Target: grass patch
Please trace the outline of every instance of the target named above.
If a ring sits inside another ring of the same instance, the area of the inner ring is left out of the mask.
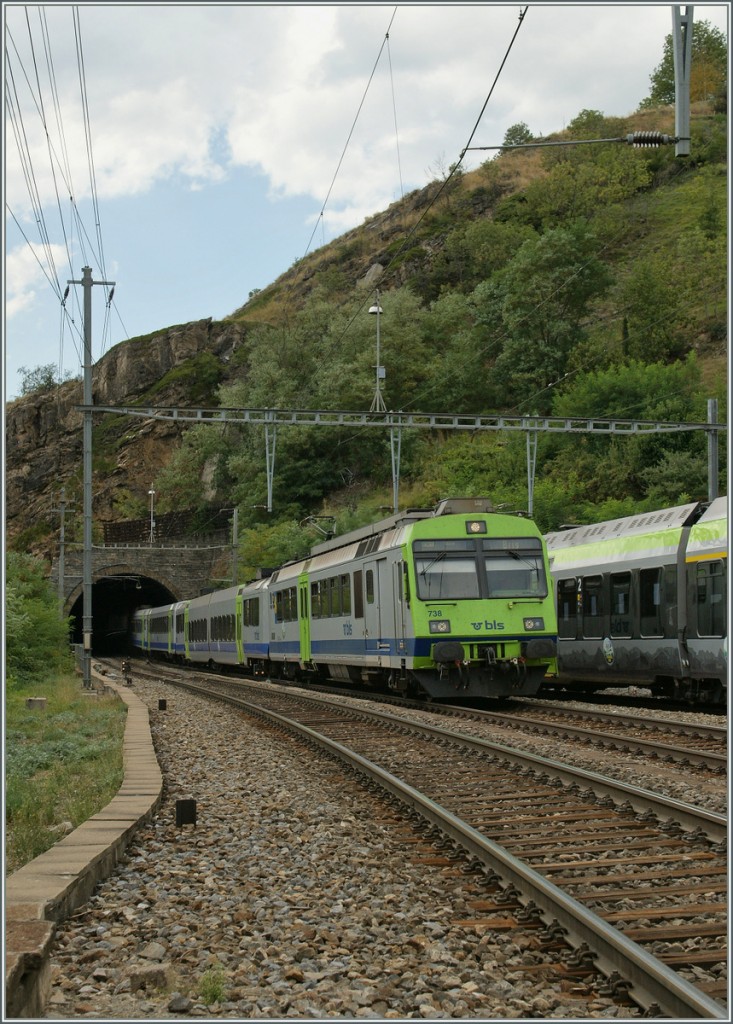
[[[90,694],[82,690],[78,676],[68,676],[8,692],[6,700],[6,872],[10,873],[50,848],[60,836],[51,829],[66,820],[76,827],[106,805],[118,791],[123,777],[122,743],[126,721],[126,707],[116,696]],[[25,703],[28,696],[47,698],[46,709],[28,709]]]
[[[207,1006],[224,1001],[227,993],[226,982],[226,976],[222,966],[217,964],[206,971],[201,978],[200,987],[200,994],[202,1000]]]

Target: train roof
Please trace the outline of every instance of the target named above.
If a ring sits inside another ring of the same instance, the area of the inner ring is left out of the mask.
[[[727,497],[722,497],[714,500],[691,529],[686,554],[686,561],[703,561],[727,556],[727,534],[728,514]]]
[[[480,514],[494,511],[492,502],[487,498],[452,498],[443,500],[434,508],[420,508],[408,509],[392,516],[315,545],[311,550],[312,556],[320,555],[351,544],[360,542],[421,520],[451,514]]]
[[[692,524],[699,515],[702,507],[699,501],[668,509],[615,519],[600,523],[580,526],[547,534],[545,538],[549,552],[586,545],[592,545],[614,539],[631,537],[679,529]]]

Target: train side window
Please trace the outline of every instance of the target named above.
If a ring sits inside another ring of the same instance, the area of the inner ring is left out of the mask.
[[[320,584],[317,580],[311,583],[311,612],[312,618],[321,618],[320,588]]]
[[[615,637],[632,637],[630,608],[631,576],[630,572],[610,575],[610,595],[611,599],[610,620],[610,636]]]
[[[341,610],[339,577],[331,577],[328,582],[329,583],[330,599],[330,613],[329,611],[330,617],[339,616]]]
[[[366,571],[366,596],[367,604],[374,604],[375,599],[374,584],[374,575],[373,570],[370,569]]]
[[[575,639],[577,635],[577,583],[575,578],[559,580],[557,590],[558,622],[558,635],[562,638]]]
[[[584,578],[582,591],[583,597],[582,610],[583,636],[587,638],[601,638],[603,634],[602,587],[602,576]]]
[[[357,619],[362,619],[364,615],[363,604],[363,585],[362,581],[363,573],[361,569],[354,572],[354,617]]]
[[[342,615],[351,615],[351,581],[349,575],[341,575],[341,609]]]
[[[678,576],[677,567],[673,565],[667,565],[664,571],[663,623],[666,637],[673,638],[677,637],[678,623]]]
[[[640,570],[639,577],[640,634],[646,637],[660,637],[664,635],[664,630],[662,618],[662,602],[663,570],[660,568]]]
[[[726,607],[726,578],[723,560],[716,560],[711,562],[699,563],[697,567],[696,583],[697,587],[697,616],[698,626],[697,631],[699,636],[716,637],[722,637],[726,635],[725,613]]]

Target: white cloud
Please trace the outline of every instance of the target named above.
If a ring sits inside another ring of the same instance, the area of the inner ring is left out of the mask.
[[[102,197],[138,194],[164,178],[182,175],[196,188],[220,181],[233,164],[252,167],[269,176],[273,195],[325,197],[381,46],[384,50],[353,134],[344,173],[345,203],[358,208],[394,195],[398,182],[395,111],[403,175],[411,188],[424,183],[425,169],[444,151],[453,162],[469,136],[518,25],[519,6],[490,4],[383,5],[89,5],[79,8],[97,182]],[[661,56],[664,35],[671,29],[671,8],[654,5],[537,5],[528,9],[473,143],[496,146],[509,125],[525,119],[535,132],[554,132],[586,106],[621,115],[631,112],[648,91],[649,75]],[[70,7],[45,7],[69,153],[80,156],[72,184],[79,197],[89,193]],[[34,161],[42,167],[47,145],[20,74],[26,106],[25,124],[34,140]],[[13,144],[8,162],[8,188],[11,204],[26,204]],[[23,7],[7,11],[14,41],[28,62]],[[226,137],[230,153],[213,153],[212,139]],[[46,197],[53,195],[50,175],[40,175],[39,186]],[[721,12],[708,6],[694,9],[696,19]],[[394,13],[388,45],[384,37]],[[11,46],[11,65],[19,68]]]
[[[41,265],[45,258],[45,254],[41,252],[37,253],[27,245],[13,249],[6,253],[5,262],[5,283],[6,287],[5,304],[6,317],[10,319],[31,308],[40,289],[47,290],[47,281]],[[66,256],[65,251],[61,245],[50,245],[49,251],[57,266],[63,266]]]

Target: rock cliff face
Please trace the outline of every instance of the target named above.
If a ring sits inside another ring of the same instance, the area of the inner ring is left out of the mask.
[[[15,545],[50,559],[57,550],[60,520],[58,509],[61,486],[65,488],[68,507],[66,522],[67,539],[80,539],[81,528],[83,469],[82,411],[83,389],[81,381],[70,381],[53,390],[33,393],[9,404],[6,409],[6,539],[9,547]],[[242,342],[246,328],[236,323],[214,323],[208,319],[162,330],[150,336],[121,343],[104,355],[93,368],[93,402],[97,407],[142,404],[192,407],[202,403],[191,400],[186,375],[171,374],[206,352],[220,361],[224,378],[228,361]],[[182,428],[173,422],[126,418],[113,445],[99,445],[95,439],[109,414],[95,414],[93,441],[93,517],[99,523],[121,518],[115,507],[115,497],[124,491],[144,502],[156,471],[167,464],[180,439]]]

